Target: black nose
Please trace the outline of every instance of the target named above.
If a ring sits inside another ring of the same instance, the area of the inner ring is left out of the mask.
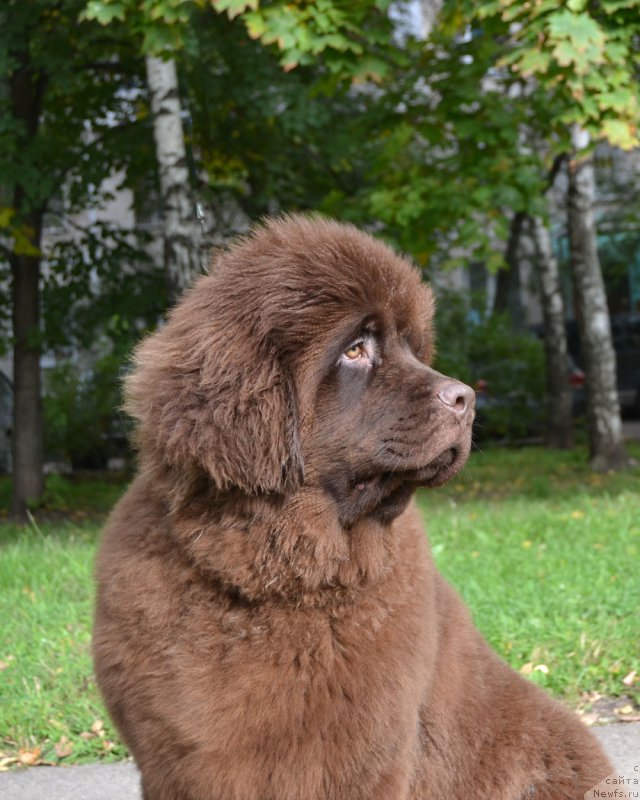
[[[475,393],[469,386],[457,381],[450,381],[438,392],[437,396],[440,401],[452,411],[454,412],[459,419],[463,419],[474,407],[475,403]]]

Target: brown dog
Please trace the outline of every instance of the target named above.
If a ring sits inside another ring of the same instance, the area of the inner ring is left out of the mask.
[[[98,596],[94,641],[96,673],[109,710],[140,767],[146,800],[577,800],[611,770],[598,744],[575,717],[505,665],[485,644],[457,595],[435,570],[412,496],[415,487],[441,485],[459,470],[469,454],[474,398],[471,389],[431,369],[433,299],[412,266],[380,243],[348,226],[302,216],[270,221],[219,258],[172,313],[167,325],[142,343],[128,388],[128,409],[139,422],[140,473],[107,525],[98,561]]]

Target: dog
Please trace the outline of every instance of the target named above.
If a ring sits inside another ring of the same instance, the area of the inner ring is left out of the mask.
[[[97,680],[112,718],[140,768],[144,800],[576,800],[613,770],[596,740],[573,714],[503,663],[483,640],[459,597],[436,570],[412,495],[417,487],[437,487],[456,475],[469,455],[475,396],[469,387],[434,370],[433,295],[410,262],[357,228],[321,218],[293,215],[268,221],[216,258],[209,274],[198,279],[161,328],[140,344],[126,387],[126,408],[136,421],[140,471],[106,526],[97,561],[97,598],[93,647]]]

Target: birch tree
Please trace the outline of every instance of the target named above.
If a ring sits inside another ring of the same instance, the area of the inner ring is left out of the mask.
[[[570,258],[577,318],[579,327],[582,353],[587,377],[587,415],[591,466],[596,471],[621,468],[628,465],[629,459],[625,451],[617,386],[616,355],[613,347],[609,312],[597,247],[597,233],[594,217],[595,181],[592,157],[584,151],[590,141],[587,133],[576,127],[573,132],[574,152],[568,166],[569,181],[568,200],[568,222],[570,245]]]
[[[421,6],[422,28],[421,34],[424,39],[428,39],[436,23],[438,15],[442,7],[444,0],[421,0]]]
[[[392,25],[386,14],[387,3],[376,0],[357,0],[347,9],[339,2],[328,0],[322,3],[295,4],[281,0],[263,6],[254,0],[209,0],[208,4],[182,0],[149,0],[142,5],[135,0],[88,0],[82,18],[96,21],[107,26],[118,20],[141,33],[152,113],[163,209],[165,263],[169,296],[174,302],[200,269],[204,239],[196,217],[196,203],[190,187],[175,60],[188,39],[192,13],[209,5],[212,12],[224,13],[232,20],[238,17],[250,38],[275,47],[282,67],[285,71],[322,62],[334,82],[383,77],[396,53],[390,34]]]
[[[148,54],[145,60],[153,124],[162,200],[165,274],[170,302],[176,300],[202,269],[202,231],[196,215],[196,205],[190,186],[176,66],[174,59]]]
[[[547,442],[551,447],[562,449],[571,447],[573,443],[572,418],[572,398],[570,386],[567,380],[569,361],[565,323],[565,306],[561,288],[559,267],[553,252],[550,233],[547,223],[540,215],[529,219],[530,228],[536,251],[536,270],[539,280],[544,323],[544,340],[546,360],[548,403],[547,408]]]
[[[492,66],[511,76],[512,81],[531,82],[534,90],[523,99],[528,103],[546,101],[535,128],[549,145],[551,155],[572,152],[569,173],[569,223],[574,294],[587,376],[588,424],[591,466],[599,470],[625,466],[628,462],[623,445],[619,404],[616,389],[615,356],[611,341],[610,321],[598,255],[593,210],[595,187],[587,142],[603,140],[626,150],[639,145],[640,122],[639,83],[640,53],[636,45],[640,31],[639,0],[602,0],[598,3],[570,0],[565,4],[525,2],[521,0],[452,0],[446,4],[448,21],[461,29],[468,26],[482,28],[482,36],[502,43]],[[581,131],[584,142],[572,141],[571,132]]]

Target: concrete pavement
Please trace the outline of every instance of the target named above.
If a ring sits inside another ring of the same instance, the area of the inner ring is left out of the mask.
[[[137,770],[132,763],[118,763],[116,764],[97,764],[76,766],[44,767],[28,767],[0,774],[0,799],[5,800],[141,800]]]
[[[32,767],[0,774],[0,799],[5,800],[141,800],[137,770],[132,763],[59,767]],[[592,728],[604,746],[615,766],[617,774],[640,779],[640,723],[618,723]]]

